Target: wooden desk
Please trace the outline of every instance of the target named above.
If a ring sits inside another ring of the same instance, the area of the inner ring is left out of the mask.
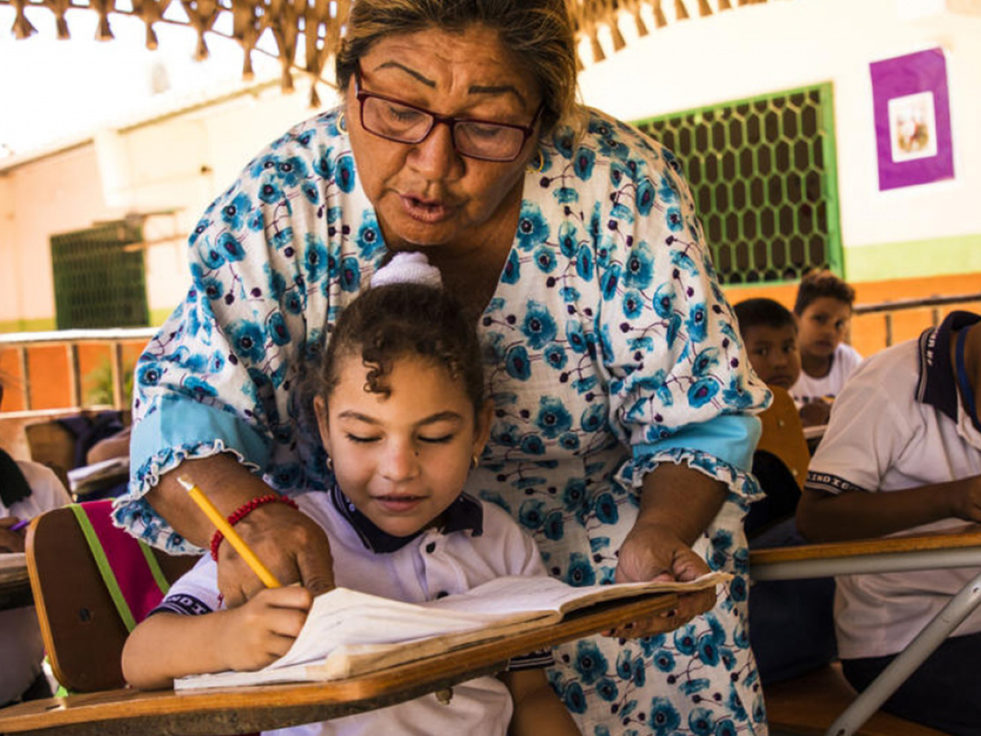
[[[0,733],[72,736],[209,736],[240,734],[326,720],[394,704],[477,677],[499,672],[511,657],[606,630],[619,624],[656,615],[677,606],[677,597],[673,593],[590,608],[544,629],[467,647],[438,658],[420,661],[349,679],[331,682],[260,686],[183,692],[118,690],[33,701],[0,710]]]
[[[0,610],[17,608],[34,604],[30,587],[25,557],[22,553],[1,553],[0,558]]]

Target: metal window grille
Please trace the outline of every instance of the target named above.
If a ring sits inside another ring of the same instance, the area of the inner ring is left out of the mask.
[[[642,120],[637,125],[675,153],[684,166],[720,279],[726,284],[796,281],[808,267],[827,268],[842,273],[842,255],[839,222],[832,89],[829,83]]]
[[[146,293],[143,248],[127,249],[125,245],[142,241],[141,228],[121,220],[81,231],[55,235],[50,238],[56,305],[56,324],[58,329],[146,326],[150,323]]]

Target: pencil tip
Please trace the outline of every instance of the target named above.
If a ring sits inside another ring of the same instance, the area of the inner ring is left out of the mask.
[[[193,488],[194,484],[186,475],[182,475],[177,477],[177,482],[189,491]]]

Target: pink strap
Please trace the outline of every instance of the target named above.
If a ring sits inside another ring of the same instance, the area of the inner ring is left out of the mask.
[[[111,520],[111,499],[80,503],[100,545],[109,570],[105,570],[105,564],[99,565],[108,588],[117,587],[129,609],[132,618],[137,624],[162,601],[166,586],[162,589],[151,567],[147,554],[153,555],[147,547],[125,531],[114,526]],[[107,574],[115,578],[115,584],[107,578]],[[119,611],[124,620],[128,618],[124,612]],[[97,550],[93,548],[93,555],[98,559]]]

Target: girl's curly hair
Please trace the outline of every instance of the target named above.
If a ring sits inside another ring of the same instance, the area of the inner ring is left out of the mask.
[[[343,357],[358,356],[368,370],[365,391],[389,396],[391,390],[387,380],[395,360],[405,357],[419,357],[445,369],[454,380],[461,380],[477,414],[483,402],[484,395],[482,358],[475,327],[457,301],[444,290],[419,283],[395,283],[372,288],[358,296],[341,314],[329,336],[317,374],[320,391],[327,401],[339,382],[338,367]]]

